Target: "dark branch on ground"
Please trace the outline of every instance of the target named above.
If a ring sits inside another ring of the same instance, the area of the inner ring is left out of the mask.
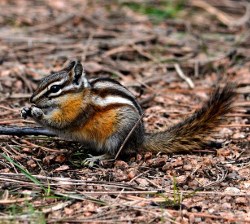
[[[53,136],[57,136],[54,133],[48,130],[41,127],[24,127],[12,126],[10,127],[0,126],[0,135],[14,135],[18,136],[29,135],[38,135]]]

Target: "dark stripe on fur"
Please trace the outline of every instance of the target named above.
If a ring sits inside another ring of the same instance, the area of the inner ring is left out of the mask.
[[[138,111],[141,116],[142,112],[142,111],[140,106],[133,97],[132,97],[124,92],[117,89],[108,88],[104,89],[94,89],[93,87],[92,92],[95,94],[103,98],[107,97],[108,96],[117,96],[128,99],[128,100],[132,102],[132,103]]]

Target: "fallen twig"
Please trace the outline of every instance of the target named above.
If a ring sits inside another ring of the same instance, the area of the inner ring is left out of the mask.
[[[185,75],[181,69],[179,65],[180,64],[176,64],[175,62],[174,66],[178,75],[185,81],[186,81],[190,88],[192,89],[194,88],[194,84],[193,82],[189,77],[185,76]]]
[[[246,9],[246,11],[244,15],[241,18],[237,19],[231,17],[220,10],[211,5],[205,1],[197,0],[192,0],[191,3],[195,6],[201,8],[205,10],[211,14],[217,17],[217,19],[221,21],[224,24],[228,26],[241,26],[245,24],[249,21],[250,17],[250,4],[248,3],[245,5]]]
[[[116,160],[118,157],[125,144],[126,144],[129,138],[135,129],[141,121],[142,117],[143,119],[144,114],[142,114],[133,127],[125,139],[118,151],[114,159]]]
[[[56,135],[52,132],[46,129],[44,129],[40,127],[24,127],[12,126],[10,127],[0,126],[0,135],[15,135],[19,136],[28,135],[43,135],[50,136],[54,136]]]

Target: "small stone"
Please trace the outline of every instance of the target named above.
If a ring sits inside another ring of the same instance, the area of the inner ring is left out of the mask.
[[[154,168],[159,167],[163,167],[166,163],[166,159],[164,158],[156,158],[153,162],[152,167],[156,167]]]
[[[150,166],[153,164],[154,160],[152,159],[150,159],[146,161],[146,163],[149,167]]]
[[[35,160],[30,159],[32,160],[27,161],[27,165],[32,168],[34,168],[38,165],[33,161]]]
[[[237,133],[236,133],[231,137],[234,139],[244,139],[245,138],[245,134],[241,132]]]
[[[65,155],[58,155],[57,157],[56,155],[55,161],[61,163],[65,162],[66,158]]]
[[[223,149],[219,149],[218,148],[217,153],[218,156],[222,156],[226,157],[230,155],[231,151],[230,149],[225,149],[221,148]]]
[[[185,182],[187,178],[185,175],[181,175],[181,176],[176,177],[176,180],[178,184],[181,184]]]
[[[31,149],[26,147],[21,149],[23,150],[21,151],[27,152],[31,152]]]
[[[213,163],[213,158],[207,157],[206,156],[203,160],[203,164],[207,166],[214,164]]]
[[[215,211],[215,209],[211,208],[207,210],[209,211],[208,212],[211,214],[213,214]]]
[[[72,215],[74,211],[73,209],[69,208],[64,208],[64,211],[66,215]]]
[[[14,85],[15,89],[23,89],[23,84],[21,80],[17,80]]]
[[[140,186],[145,187],[149,185],[149,184],[147,180],[143,178],[138,178],[135,180]]]
[[[128,175],[128,179],[131,180],[137,175],[137,170],[135,169],[131,169],[130,171],[129,169]]]
[[[220,206],[224,209],[227,210],[227,209],[231,209],[231,204],[227,203],[224,203]]]
[[[240,189],[239,189],[235,187],[227,187],[224,192],[227,193],[234,194],[236,194],[240,193]]]
[[[233,131],[228,128],[222,128],[220,132],[221,134],[227,136],[231,136],[233,132]]]
[[[127,176],[122,170],[118,169],[115,173],[114,176],[117,181],[123,181],[127,180],[128,177]]]
[[[152,152],[146,152],[144,156],[145,160],[147,160],[152,158]]]
[[[239,197],[237,198],[236,198],[235,202],[238,204],[245,204],[249,203],[249,199],[248,201],[246,197]]]
[[[174,167],[182,166],[183,165],[183,161],[182,157],[178,157],[172,164],[173,168]]]
[[[183,169],[187,171],[189,171],[193,170],[193,166],[191,164],[187,164],[183,166]]]
[[[239,174],[235,171],[231,171],[233,172],[228,174],[228,178],[233,179],[238,179],[239,178]]]
[[[165,164],[162,168],[161,167],[162,171],[166,171],[171,169],[172,167],[170,163]]]
[[[137,154],[136,157],[136,161],[141,161],[142,159],[142,155],[141,154]]]
[[[69,168],[69,166],[67,165],[63,165],[59,167],[54,170],[54,172],[58,172],[68,170]]]
[[[196,217],[195,220],[196,223],[201,223],[202,219],[200,217]]]
[[[194,223],[195,222],[195,218],[194,214],[191,213],[189,216],[189,221],[190,223]]]
[[[250,180],[243,182],[244,187],[247,189],[249,188],[250,190]]]
[[[115,165],[116,168],[120,168],[123,169],[128,168],[128,164],[124,161],[120,160],[117,160],[114,165]]]
[[[50,155],[43,158],[43,163],[48,164],[50,164],[52,161],[53,159],[54,161],[55,155]]]

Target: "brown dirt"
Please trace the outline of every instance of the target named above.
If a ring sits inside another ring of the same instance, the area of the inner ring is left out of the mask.
[[[125,161],[119,160],[91,168],[85,167],[82,163],[87,154],[83,147],[77,143],[62,140],[55,137],[35,136],[1,136],[0,150],[13,161],[0,156],[0,223],[171,223],[250,223],[250,137],[249,133],[250,123],[250,57],[249,15],[247,1],[204,1],[196,0],[188,1],[167,18],[162,19],[159,13],[149,16],[144,8],[170,9],[180,1],[173,1],[172,6],[162,1],[105,1],[56,0],[32,1],[13,1],[1,0],[0,5],[0,126],[34,126],[34,121],[21,119],[19,112],[22,107],[30,105],[28,99],[35,88],[39,79],[54,70],[60,69],[67,59],[81,57],[89,77],[109,76],[116,79],[126,86],[137,96],[145,111],[144,121],[148,131],[159,131],[179,121],[199,107],[217,83],[232,80],[239,83],[238,96],[234,111],[226,117],[227,122],[221,126],[212,138],[214,145],[188,154],[162,155],[153,155],[148,153],[131,158]],[[191,83],[178,74],[178,65],[185,76],[191,78]],[[194,88],[190,88],[193,82]]]

